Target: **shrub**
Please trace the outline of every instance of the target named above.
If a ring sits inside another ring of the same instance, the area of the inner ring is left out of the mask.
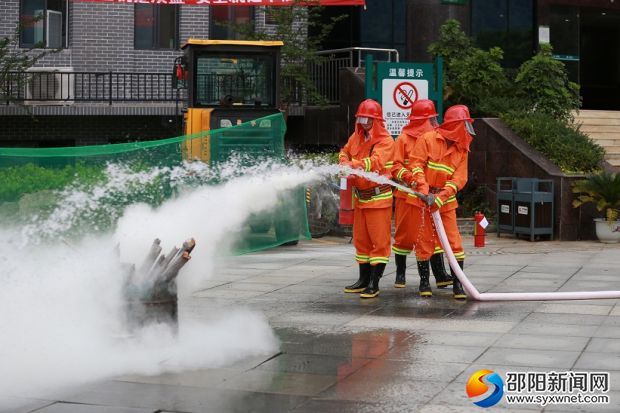
[[[453,19],[448,19],[440,28],[438,40],[430,45],[428,49],[429,53],[435,58],[440,57],[444,59],[445,68],[444,73],[444,84],[445,98],[448,99],[452,93],[454,85],[455,71],[452,65],[453,62],[463,59],[469,55],[472,48],[472,44],[470,39],[461,29],[460,22]]]
[[[576,127],[545,113],[509,112],[501,116],[502,120],[518,135],[548,158],[565,172],[570,173],[587,173],[597,171],[604,155],[604,149],[596,144]]]
[[[495,96],[501,96],[507,93],[509,84],[500,63],[503,56],[502,50],[498,48],[493,48],[487,52],[480,49],[474,48],[470,54],[461,59],[456,59],[451,62],[451,66],[453,71],[453,93],[450,100],[456,103],[465,104],[472,108],[475,114],[480,104]]]
[[[508,92],[501,95],[488,96],[484,101],[479,102],[478,106],[475,111],[471,112],[473,117],[500,117],[511,112],[526,112],[530,104],[526,100]]]
[[[573,206],[578,207],[583,204],[590,203],[595,204],[598,211],[605,211],[606,220],[611,224],[618,219],[620,212],[620,174],[602,172],[602,173],[590,176],[588,179],[578,181],[574,183],[573,192],[578,196],[573,202]]]
[[[529,101],[532,111],[545,113],[566,121],[572,121],[572,111],[578,109],[580,105],[579,86],[569,81],[565,65],[561,62],[553,58],[551,45],[541,43],[539,52],[531,59],[523,63],[515,80],[518,95]]]
[[[77,181],[84,184],[93,184],[103,179],[104,173],[102,168],[97,168],[89,167],[79,164],[74,166],[68,165],[62,168],[47,168],[30,163],[21,166],[17,166],[0,169],[0,201],[17,201],[23,194],[27,194],[45,190],[59,190],[64,188],[71,183]]]
[[[551,46],[543,44],[536,55],[521,65],[517,73],[501,68],[503,53],[500,48],[492,48],[488,52],[477,48],[461,29],[460,24],[454,20],[448,20],[441,26],[439,39],[428,48],[433,56],[443,56],[445,60],[445,94],[446,106],[460,103],[468,105],[473,116],[489,116],[502,118],[512,130],[553,162],[565,172],[579,172],[586,173],[598,170],[605,151],[572,123],[572,111],[580,107],[579,86],[569,80],[564,63],[553,59]]]

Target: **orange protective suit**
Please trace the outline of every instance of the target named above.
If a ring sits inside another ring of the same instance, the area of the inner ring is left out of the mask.
[[[409,187],[413,179],[413,175],[409,167],[410,155],[413,151],[416,141],[421,135],[434,130],[429,119],[422,119],[420,120],[412,120],[402,131],[395,143],[395,147],[394,164],[391,171],[393,179]],[[408,255],[412,252],[419,235],[417,228],[414,224],[413,214],[421,212],[414,209],[412,205],[406,202],[408,194],[396,188],[394,193],[395,201],[395,215],[394,219],[396,228],[392,250],[395,254]]]
[[[362,177],[356,176],[353,181],[354,191],[354,209],[353,242],[356,249],[356,259],[360,264],[369,263],[373,265],[389,262],[391,237],[392,192],[391,186],[378,184]],[[367,172],[372,171],[387,177],[391,177],[390,170],[393,164],[394,146],[394,141],[381,120],[375,119],[367,135],[360,124],[356,124],[355,132],[350,136],[347,143],[342,149],[339,155],[340,164],[349,164],[352,168],[361,169]]]
[[[434,131],[425,134],[418,139],[410,158],[410,162],[417,186],[416,190],[424,194],[433,193],[436,197],[433,205],[429,208],[424,201],[412,195],[408,196],[407,201],[418,210],[418,214],[413,214],[415,220],[419,220],[413,224],[420,229],[419,241],[416,245],[416,256],[418,260],[427,260],[434,254],[437,239],[430,212],[439,209],[444,227],[451,247],[457,260],[462,261],[465,257],[460,234],[457,227],[456,212],[458,205],[455,194],[466,185],[468,174],[468,159],[469,145],[472,138],[466,130],[465,122],[453,122],[441,126]]]

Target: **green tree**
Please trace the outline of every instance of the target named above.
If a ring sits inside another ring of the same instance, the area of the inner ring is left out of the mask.
[[[463,32],[459,21],[452,19],[448,19],[440,28],[440,32],[437,41],[433,43],[429,46],[428,51],[434,59],[441,56],[444,60],[444,83],[445,99],[450,100],[454,87],[454,80],[457,74],[453,64],[464,59],[470,55],[473,47],[471,39]]]
[[[286,109],[289,102],[301,98],[309,103],[324,105],[328,103],[326,97],[322,95],[315,85],[310,67],[326,61],[326,58],[316,54],[321,44],[331,32],[336,23],[346,18],[346,15],[331,18],[326,23],[321,14],[325,7],[317,6],[308,7],[305,0],[295,0],[295,5],[288,7],[266,7],[265,11],[275,23],[273,30],[255,30],[254,24],[248,23],[243,24],[231,23],[226,24],[233,30],[238,33],[246,40],[277,40],[283,42],[282,53],[282,69],[281,74],[284,81],[281,90],[281,100]]]
[[[501,64],[503,57],[503,49],[495,48],[485,51],[475,46],[463,31],[456,20],[448,20],[441,26],[439,39],[428,48],[433,57],[442,56],[445,61],[445,89],[444,98],[447,106],[460,103],[468,105],[472,114],[476,116],[499,116],[517,134],[566,172],[592,172],[599,168],[604,156],[604,150],[581,131],[572,121],[572,112],[580,106],[579,86],[569,81],[564,63],[554,59],[549,45],[541,45],[539,53],[522,64],[514,79],[509,78]]]
[[[445,61],[444,83],[445,89],[444,98],[448,106],[458,103],[467,104],[474,113],[479,113],[478,108],[480,104],[496,96],[504,95],[509,84],[501,64],[503,57],[503,51],[499,48],[495,48],[485,51],[474,46],[471,40],[462,30],[459,21],[450,18],[441,26],[438,40],[430,45],[429,52],[435,58],[441,56]]]
[[[477,48],[472,48],[469,54],[459,59],[453,59],[450,64],[452,71],[452,93],[450,101],[465,104],[475,109],[479,107],[481,103],[495,96],[505,95],[509,88],[509,83],[502,68],[501,63],[503,56],[503,51],[496,47],[489,50],[488,52]]]
[[[466,58],[470,54],[473,47],[471,39],[462,31],[460,22],[454,19],[448,19],[440,28],[438,40],[430,45],[428,51],[435,58],[441,55],[444,59],[449,67],[453,61]],[[448,67],[448,72],[450,72],[450,68]]]
[[[580,107],[579,85],[569,81],[565,64],[553,58],[551,45],[541,43],[539,52],[532,58],[524,63],[521,67],[515,81],[519,95],[528,101],[532,111],[545,113],[562,120],[573,121],[572,111]]]
[[[0,38],[0,101],[14,101],[17,97],[16,91],[22,90],[26,78],[18,74],[24,72],[51,51],[45,50],[37,50],[23,49],[19,48],[19,38],[20,30],[18,26],[16,31],[11,35]],[[39,16],[34,18],[31,22],[36,22],[43,17]],[[41,48],[44,44],[37,44],[34,48]]]

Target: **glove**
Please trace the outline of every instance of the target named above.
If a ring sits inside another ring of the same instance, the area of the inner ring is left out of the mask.
[[[429,192],[429,186],[426,182],[413,180],[411,184],[411,188],[415,188],[416,192],[418,192],[426,196]]]
[[[426,198],[426,204],[431,207],[434,206],[436,206],[435,202],[435,198],[436,198],[435,194],[431,193],[429,193]]]

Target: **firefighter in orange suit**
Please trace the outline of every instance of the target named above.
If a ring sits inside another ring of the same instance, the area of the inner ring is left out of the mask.
[[[444,123],[433,131],[425,134],[416,142],[410,161],[413,167],[416,190],[428,196],[426,202],[419,198],[410,195],[407,200],[419,210],[420,214],[414,214],[415,226],[419,228],[420,234],[416,249],[416,256],[421,282],[421,287],[430,291],[429,279],[429,260],[435,249],[436,237],[430,213],[439,210],[450,245],[461,268],[463,268],[465,255],[460,234],[457,227],[456,212],[457,206],[456,193],[466,185],[468,174],[468,159],[469,147],[475,133],[472,125],[473,121],[466,106],[456,105],[447,109],[444,118]],[[452,270],[453,282],[453,296],[457,299],[465,299],[466,295],[459,280]]]
[[[434,103],[430,100],[417,100],[412,107],[408,125],[404,127],[395,144],[394,165],[392,169],[392,175],[393,179],[407,186],[411,186],[414,178],[409,165],[409,158],[418,137],[433,130],[437,125],[437,115]],[[396,230],[392,250],[395,254],[396,268],[396,278],[394,286],[398,288],[404,288],[406,284],[406,263],[407,257],[413,250],[419,234],[413,223],[413,214],[422,212],[406,202],[408,193],[395,188],[395,222]],[[437,245],[430,261],[438,288],[444,288],[452,284],[452,280],[445,270],[441,246]],[[421,289],[419,293],[423,296],[431,296],[432,294],[429,289]]]
[[[359,280],[353,284],[344,288],[346,293],[360,293],[361,298],[375,298],[379,293],[379,281],[389,260],[391,239],[392,194],[391,185],[380,184],[356,175],[353,181],[354,207],[353,240],[356,251],[356,260],[359,264]],[[385,128],[381,105],[372,99],[367,99],[359,105],[356,115],[355,131],[340,152],[339,157],[340,164],[368,172],[375,172],[386,177],[391,177],[390,170],[393,164],[394,140]]]

